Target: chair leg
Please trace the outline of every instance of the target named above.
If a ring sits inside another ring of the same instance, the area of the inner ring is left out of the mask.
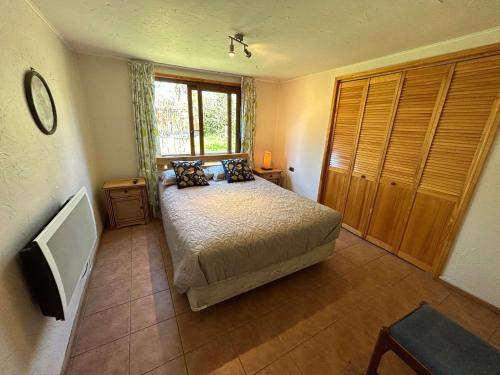
[[[387,345],[387,328],[384,327],[380,330],[377,341],[372,354],[369,365],[367,370],[366,375],[378,375],[377,371],[382,357],[389,349]]]

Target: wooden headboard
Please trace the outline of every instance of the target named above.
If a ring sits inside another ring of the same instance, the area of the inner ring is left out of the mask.
[[[161,172],[171,168],[170,162],[177,160],[202,160],[204,166],[216,165],[220,165],[220,161],[226,159],[240,158],[244,158],[248,160],[248,153],[227,153],[225,154],[218,154],[194,155],[179,155],[165,156],[157,157],[156,160],[157,171]]]

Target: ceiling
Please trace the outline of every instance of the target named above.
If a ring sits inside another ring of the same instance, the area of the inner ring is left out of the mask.
[[[86,53],[146,59],[159,63],[206,70],[255,76],[262,78],[282,80],[367,60],[495,27],[500,24],[500,0],[311,0],[303,1],[281,0],[185,0],[181,1],[157,0],[30,0],[75,50]],[[237,54],[232,59],[227,53],[229,41],[227,35],[242,31],[253,55],[251,59],[246,58],[237,45]]]

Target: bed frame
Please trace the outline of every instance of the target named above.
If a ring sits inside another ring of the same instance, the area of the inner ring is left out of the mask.
[[[291,274],[325,260],[332,255],[335,247],[335,239],[327,244],[317,247],[306,253],[271,266],[266,267],[260,270],[243,274],[221,281],[204,286],[190,288],[186,293],[190,306],[193,311],[199,311],[218,303],[266,284]]]
[[[332,255],[335,247],[335,239],[306,253],[260,270],[240,275],[221,281],[203,286],[190,288],[186,293],[190,306],[193,311],[199,311],[218,303],[288,275],[324,260]],[[182,155],[157,157],[156,161],[158,174],[171,168],[170,162],[176,160],[202,160],[204,166],[219,165],[221,160],[232,158],[244,158],[248,159],[248,153],[233,153],[229,154],[213,154],[193,156],[191,155]],[[164,223],[164,233],[168,233],[168,229]],[[166,236],[167,244],[170,246],[169,236]]]

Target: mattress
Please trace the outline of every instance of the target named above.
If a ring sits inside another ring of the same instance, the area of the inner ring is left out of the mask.
[[[256,176],[256,180],[229,184],[224,181],[210,181],[210,185],[180,189],[175,186],[166,187],[160,184],[159,188],[162,216],[174,269],[174,285],[181,294],[190,288],[204,286],[262,269],[296,257],[334,240],[338,237],[341,221],[341,215],[334,210],[284,189]]]

